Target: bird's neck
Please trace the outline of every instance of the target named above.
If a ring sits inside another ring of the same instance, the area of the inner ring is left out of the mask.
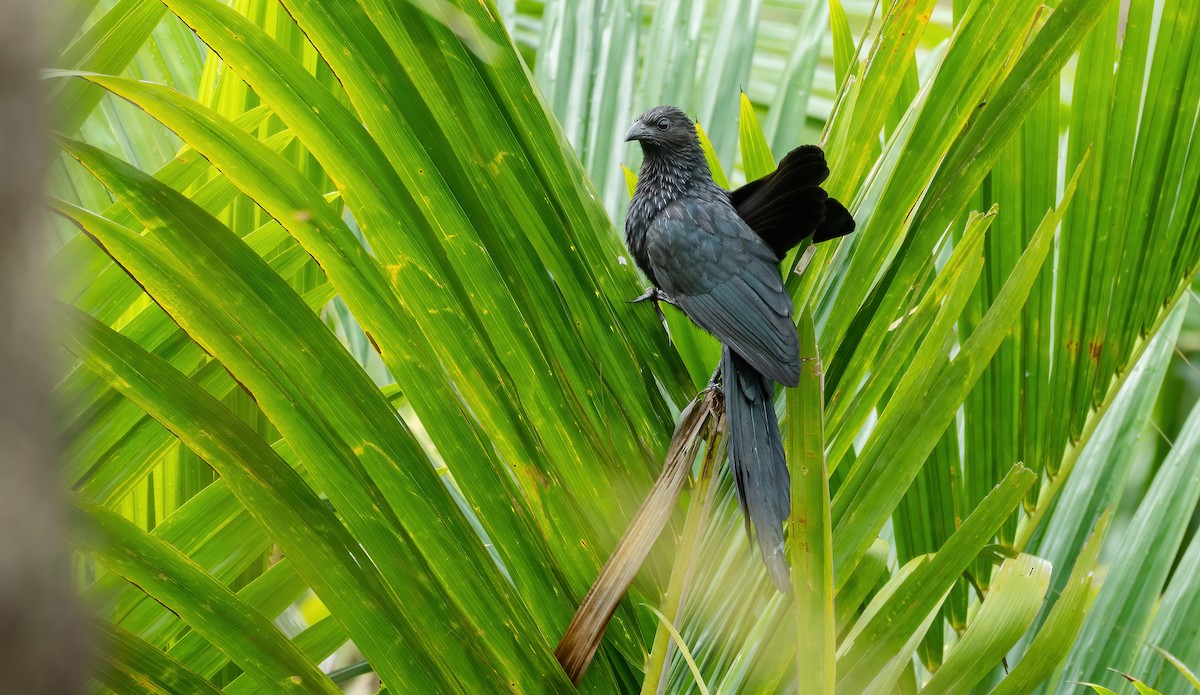
[[[625,231],[625,241],[638,266],[656,288],[658,284],[648,253],[647,234],[652,223],[667,207],[680,198],[700,194],[707,188],[719,190],[713,181],[702,152],[697,144],[693,151],[664,153],[656,148],[645,148],[636,188],[627,213]]]
[[[698,147],[682,152],[665,152],[657,148],[646,148],[634,194],[657,213],[677,199],[706,186],[715,186],[703,152]]]

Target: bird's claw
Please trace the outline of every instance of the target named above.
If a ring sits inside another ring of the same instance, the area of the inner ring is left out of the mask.
[[[661,323],[668,334],[668,340],[670,340],[670,335],[669,328],[666,317],[661,308],[660,302],[664,301],[673,304],[669,296],[656,287],[652,286],[636,298],[632,299],[629,303],[639,303],[647,300],[651,300]]]
[[[722,370],[718,365],[718,367],[701,393],[711,392],[719,397],[723,397],[723,387]]]
[[[658,299],[657,295],[659,291],[656,287],[650,286],[642,294],[629,301],[629,303],[639,303],[646,300],[652,300],[657,301]]]
[[[646,289],[643,293],[628,303],[639,303],[647,300],[651,300],[657,303],[661,301],[670,304],[674,304],[673,300],[665,293],[656,287],[652,286]]]

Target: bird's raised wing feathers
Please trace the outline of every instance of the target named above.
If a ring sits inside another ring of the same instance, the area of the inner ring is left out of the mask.
[[[782,259],[787,252],[803,240],[811,237],[814,244],[853,232],[855,225],[854,220],[840,202],[830,198],[820,186],[830,174],[823,151],[815,145],[804,145],[789,152],[773,172],[730,192],[729,200],[746,224],[771,247],[777,258]]]
[[[649,258],[660,286],[695,323],[712,333],[761,373],[788,386],[795,386],[799,376],[798,342],[792,316],[792,303],[784,288],[774,253],[742,220],[725,200],[682,198],[669,205],[651,224],[647,236]]]

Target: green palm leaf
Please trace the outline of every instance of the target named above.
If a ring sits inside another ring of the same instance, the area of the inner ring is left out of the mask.
[[[656,103],[678,103],[696,116],[714,174],[722,184],[762,177],[789,148],[819,139],[832,164],[828,189],[854,211],[860,229],[843,241],[795,251],[783,264],[808,353],[822,366],[777,402],[793,468],[793,597],[774,593],[745,534],[715,432],[697,458],[681,510],[651,510],[668,528],[615,613],[582,688],[595,692],[736,692],[1017,692],[1086,680],[1119,690],[1123,671],[1169,693],[1198,657],[1180,626],[1197,619],[1197,546],[1184,537],[1195,510],[1196,408],[1186,403],[1151,487],[1131,491],[1138,436],[1178,387],[1163,387],[1174,345],[1193,332],[1178,305],[1200,263],[1200,54],[1196,11],[1184,0],[1109,0],[912,2],[549,0],[538,2],[246,0],[80,1],[68,8],[51,87],[58,156],[50,177],[65,354],[56,386],[65,444],[63,475],[82,514],[75,536],[81,597],[99,623],[97,680],[118,692],[334,690],[351,675],[373,671],[392,692],[560,691],[570,686],[552,650],[660,470],[676,420],[714,368],[717,345],[669,307],[666,331],[648,306],[628,303],[643,287],[616,230],[637,154],[619,139],[633,116]],[[1135,492],[1139,504],[1108,533],[1105,510]],[[1108,577],[1089,611],[1097,564]]]

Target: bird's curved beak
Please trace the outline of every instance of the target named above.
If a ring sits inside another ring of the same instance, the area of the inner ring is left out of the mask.
[[[651,131],[639,120],[628,130],[625,136],[625,141],[627,142],[637,140],[641,140]]]

